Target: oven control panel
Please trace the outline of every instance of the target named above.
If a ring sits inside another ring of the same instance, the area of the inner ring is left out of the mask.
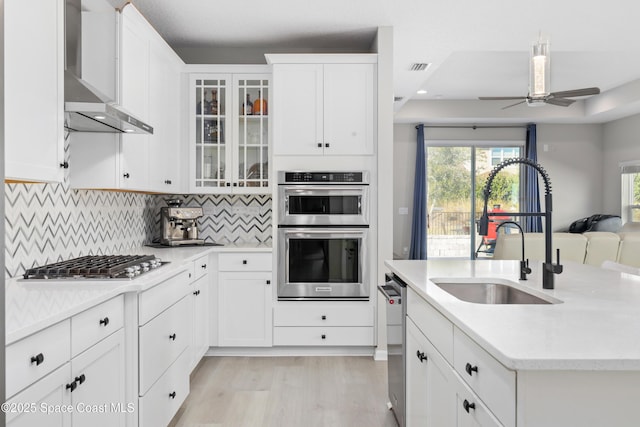
[[[312,184],[316,183],[341,184],[368,184],[368,173],[363,171],[349,172],[322,172],[300,171],[293,172],[279,172],[279,184],[290,184],[307,183]]]

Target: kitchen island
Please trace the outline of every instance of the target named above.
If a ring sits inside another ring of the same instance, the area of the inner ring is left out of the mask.
[[[635,407],[640,398],[640,342],[637,337],[640,325],[640,277],[575,263],[564,263],[564,273],[556,276],[555,290],[542,290],[540,262],[532,264],[532,272],[527,281],[519,281],[519,265],[517,261],[477,261],[435,260],[431,261],[386,261],[387,267],[409,287],[407,302],[407,426],[426,420],[439,425],[574,426],[639,425]],[[481,304],[462,301],[436,285],[439,280],[445,282],[454,279],[503,282],[553,302],[549,304]],[[421,352],[427,356],[423,363]]]

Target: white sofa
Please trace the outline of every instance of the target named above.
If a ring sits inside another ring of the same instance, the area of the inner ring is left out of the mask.
[[[579,262],[591,265],[600,266],[606,261],[610,261],[634,267],[640,267],[640,233],[623,231],[618,233],[604,232],[586,232],[581,234],[553,232],[553,261],[556,262],[556,249],[560,249],[560,262],[567,260]],[[500,234],[497,239],[494,252],[493,259],[521,259],[521,234]],[[525,257],[531,260],[545,260],[545,246],[544,233],[525,233]]]

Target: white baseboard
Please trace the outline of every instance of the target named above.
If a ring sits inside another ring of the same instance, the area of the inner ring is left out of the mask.
[[[236,356],[259,357],[299,356],[374,356],[374,349],[375,348],[366,346],[362,347],[304,347],[284,346],[282,347],[251,347],[247,348],[233,347],[210,347],[204,356]],[[385,358],[379,360],[386,360],[386,351]]]

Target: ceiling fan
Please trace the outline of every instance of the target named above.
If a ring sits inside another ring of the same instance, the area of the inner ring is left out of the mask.
[[[584,88],[564,91],[550,92],[550,62],[549,41],[542,41],[540,37],[537,42],[533,44],[531,51],[529,87],[529,94],[525,96],[485,97],[479,97],[478,100],[519,100],[519,102],[503,107],[502,110],[525,103],[530,106],[542,106],[546,104],[567,107],[576,101],[570,98],[595,95],[600,93],[600,89],[596,87]]]

